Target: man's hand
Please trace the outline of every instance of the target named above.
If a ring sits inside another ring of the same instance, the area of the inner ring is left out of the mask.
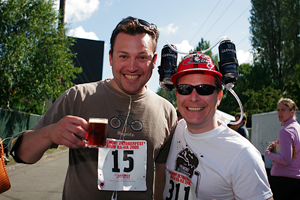
[[[88,127],[88,122],[84,119],[80,117],[68,115],[63,118],[59,121],[57,123],[46,126],[38,130],[30,130],[25,132],[22,137],[22,141],[16,153],[19,158],[23,161],[27,163],[34,163],[38,161],[43,155],[45,151],[51,147],[54,143],[60,145],[64,145],[70,148],[84,148],[87,146],[82,139],[86,139],[87,135]]]
[[[49,137],[52,142],[56,144],[63,145],[64,145],[70,148],[82,148],[86,146],[82,139],[87,139],[88,123],[85,119],[75,116],[68,115],[55,124],[50,125],[49,130]]]

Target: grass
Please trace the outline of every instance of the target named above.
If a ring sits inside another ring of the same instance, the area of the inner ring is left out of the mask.
[[[58,148],[49,149],[43,154],[46,155],[52,154],[66,149],[68,148],[68,147],[61,145],[59,145]],[[17,164],[12,157],[13,156],[9,156],[8,160],[9,159],[10,161],[5,165],[7,166]]]

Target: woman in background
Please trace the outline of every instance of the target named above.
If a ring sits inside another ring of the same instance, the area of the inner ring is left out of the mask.
[[[299,142],[300,126],[296,119],[295,114],[298,108],[294,101],[290,99],[286,98],[281,98],[278,103],[278,117],[283,127],[279,132],[279,135],[277,141],[268,146],[264,154],[273,161],[273,165],[271,171],[270,183],[272,191],[274,195],[274,200],[282,200],[280,199],[289,200],[300,199],[300,140]]]

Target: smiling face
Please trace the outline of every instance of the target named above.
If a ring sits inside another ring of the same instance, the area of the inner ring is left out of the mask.
[[[192,93],[188,95],[181,95],[176,92],[177,101],[177,105],[180,112],[186,121],[189,131],[194,134],[206,132],[211,130],[217,127],[218,125],[216,116],[216,112],[217,108],[220,104],[222,98],[223,92],[215,90],[212,95],[199,95],[194,88]],[[188,74],[183,76],[179,78],[178,84],[187,84],[195,86],[202,84],[206,84],[215,86],[215,77],[208,74],[203,74],[195,73],[193,74]]]
[[[113,55],[111,51],[109,54],[110,64],[112,66],[112,70],[114,78],[110,82],[113,87],[120,91],[129,95],[133,95],[142,93],[146,90],[145,85],[148,81],[152,75],[152,71],[156,63],[157,55],[153,51],[153,41],[151,37],[146,33],[133,35],[126,34],[122,32],[117,35],[115,40],[114,49]]]
[[[277,110],[278,112],[278,117],[280,122],[284,122],[288,120],[294,116],[295,112],[294,110],[290,110],[288,106],[284,105],[283,103],[279,103],[278,106]]]

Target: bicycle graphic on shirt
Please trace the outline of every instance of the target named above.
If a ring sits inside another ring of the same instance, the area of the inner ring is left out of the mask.
[[[113,116],[109,121],[110,126],[115,129],[117,129],[121,127],[124,124],[127,117],[127,115],[122,115],[123,111],[117,110],[115,110],[119,113],[118,116]],[[127,126],[131,126],[129,127],[134,131],[141,131],[143,128],[143,123],[139,120],[133,119],[133,115],[134,116],[136,115],[133,113],[129,113],[128,119],[127,122]]]

